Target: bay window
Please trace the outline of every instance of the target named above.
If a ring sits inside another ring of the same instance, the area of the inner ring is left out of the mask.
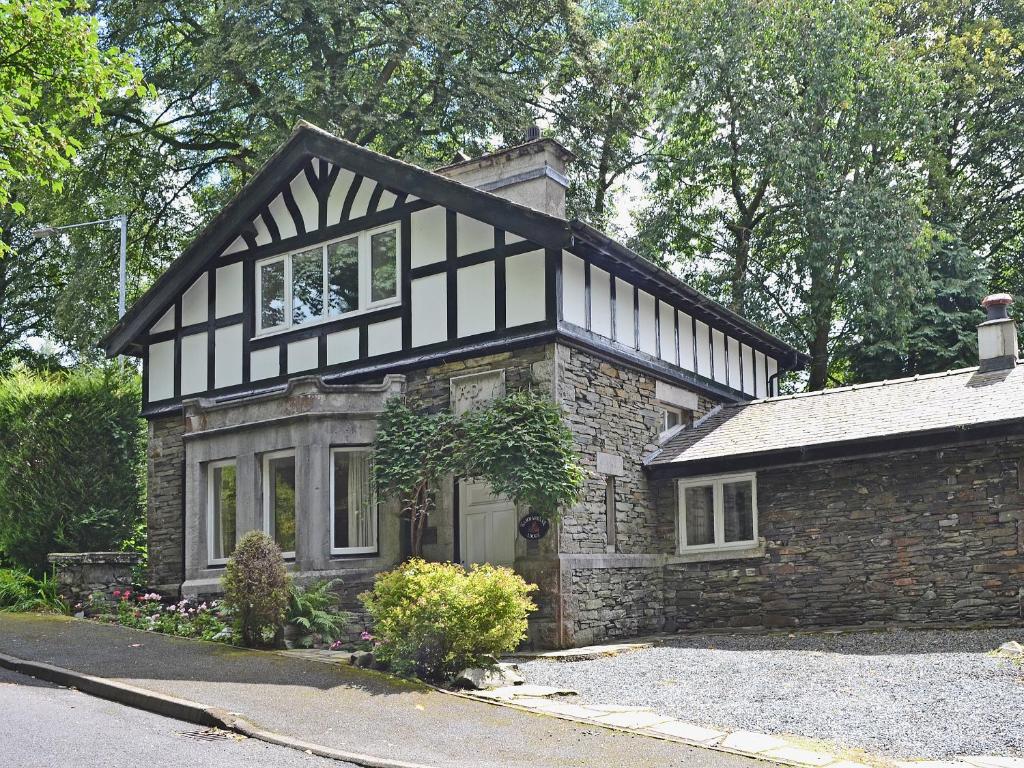
[[[331,554],[356,554],[375,553],[377,549],[377,505],[371,482],[371,452],[361,449],[334,448],[331,452],[332,463],[331,488]]]
[[[263,333],[288,329],[393,304],[399,300],[399,224],[390,224],[380,228],[359,233],[292,253],[268,258],[256,263],[257,333]]]
[[[289,451],[266,454],[263,458],[263,498],[264,530],[278,545],[285,557],[294,557],[296,541],[296,469],[294,453]]]
[[[236,466],[233,460],[213,462],[208,465],[207,539],[208,562],[212,565],[223,564],[234,551],[236,540]]]
[[[681,552],[697,549],[723,549],[747,547],[757,543],[757,516],[756,476],[752,474],[739,474],[680,481],[678,498],[679,508],[679,547]]]

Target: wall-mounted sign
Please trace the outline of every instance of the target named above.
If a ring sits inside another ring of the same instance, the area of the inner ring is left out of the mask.
[[[530,513],[520,519],[518,526],[519,532],[523,538],[531,541],[535,541],[541,539],[546,536],[550,528],[550,522],[538,514],[534,513]]]

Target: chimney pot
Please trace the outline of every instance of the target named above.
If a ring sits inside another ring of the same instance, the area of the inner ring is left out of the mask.
[[[986,309],[988,320],[1004,319],[1008,317],[1008,306],[1013,303],[1013,299],[1011,295],[1006,293],[987,295],[980,304]]]
[[[1007,307],[1014,301],[1008,293],[988,295],[982,302],[987,314],[986,320],[978,325],[979,371],[984,372],[1003,369],[1012,369],[1017,363],[1019,352],[1016,327],[1013,319],[1009,317]]]
[[[525,142],[538,141],[541,137],[541,128],[535,124],[528,127],[525,133]]]

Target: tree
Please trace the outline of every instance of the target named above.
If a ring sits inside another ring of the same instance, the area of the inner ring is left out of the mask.
[[[704,279],[694,281],[812,355],[808,388],[818,389],[843,378],[850,349],[862,344],[867,326],[906,329],[924,262],[921,182],[913,162],[920,156],[914,142],[926,124],[930,79],[867,0],[790,0],[768,3],[752,0],[689,0],[661,5],[664,62],[658,155],[650,170],[650,207],[641,214],[637,246],[649,253],[666,252],[690,273],[705,272]]]

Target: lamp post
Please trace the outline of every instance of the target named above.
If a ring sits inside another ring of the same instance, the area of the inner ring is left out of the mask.
[[[124,317],[126,309],[126,253],[127,231],[127,217],[124,213],[114,217],[98,220],[56,227],[45,225],[31,230],[30,234],[37,238],[46,238],[54,236],[64,231],[97,224],[116,223],[120,229],[119,289],[118,304],[118,318]]]

